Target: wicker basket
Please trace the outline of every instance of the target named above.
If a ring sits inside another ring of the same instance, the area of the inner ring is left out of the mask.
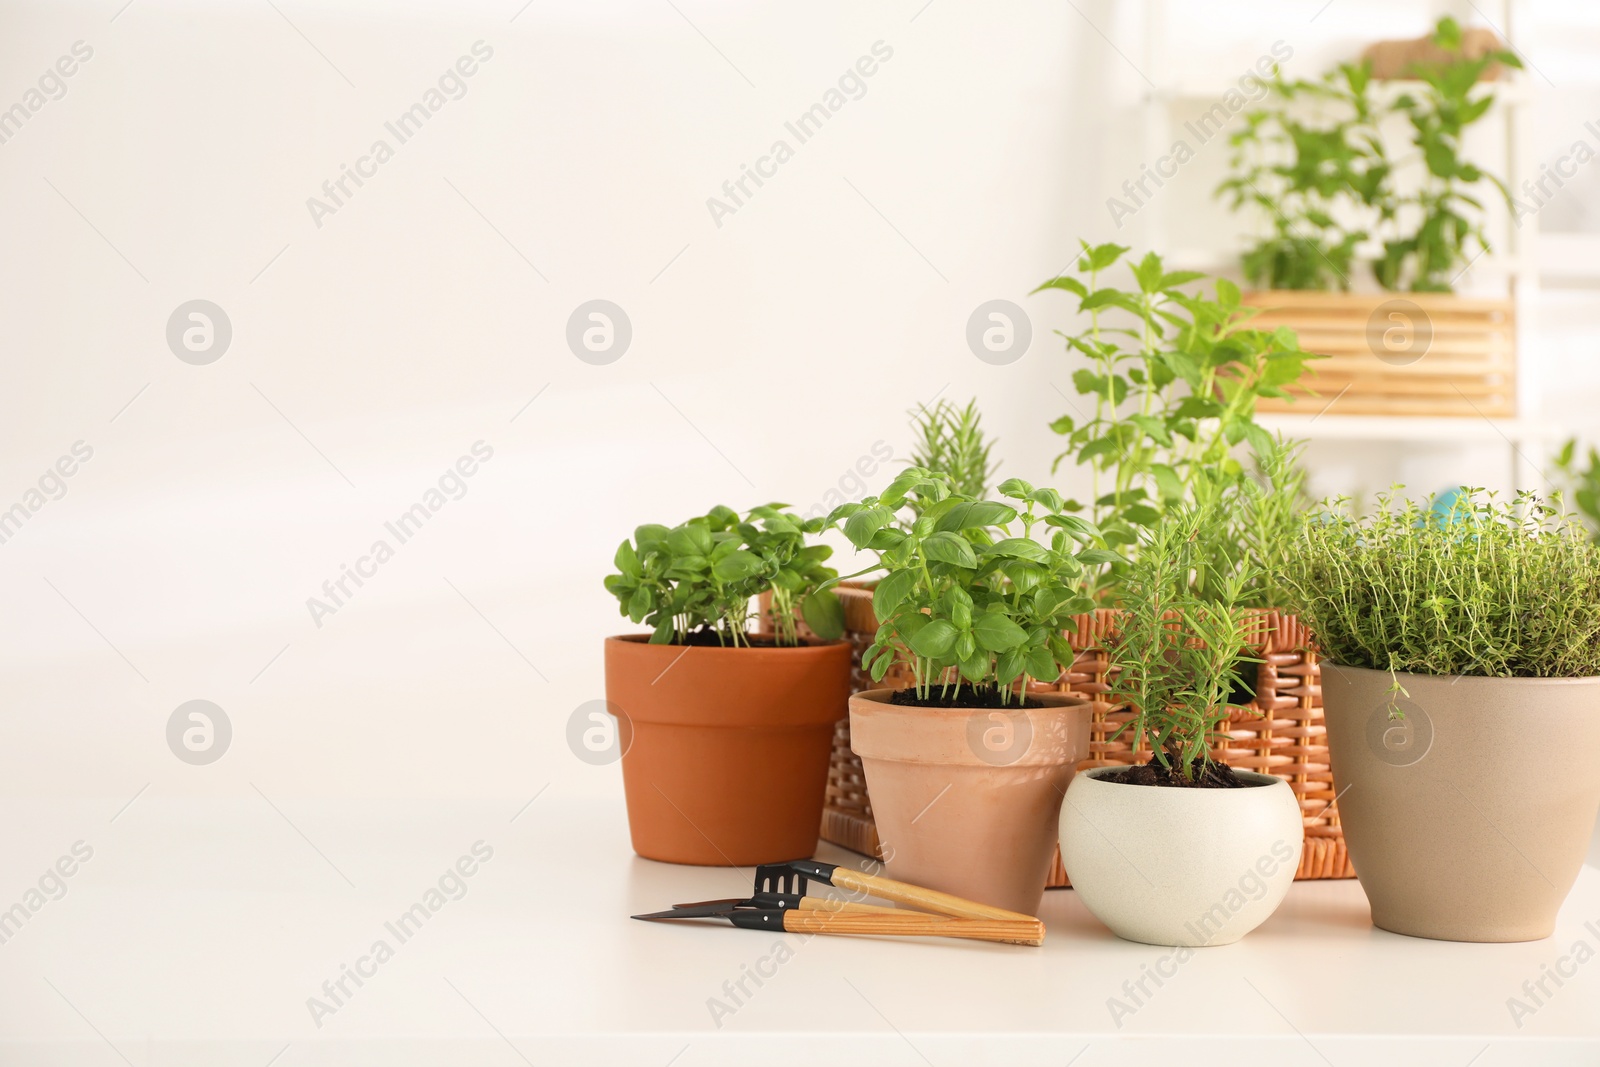
[[[1513,417],[1516,413],[1514,305],[1509,299],[1472,299],[1441,293],[1352,293],[1275,291],[1245,293],[1244,304],[1263,309],[1251,324],[1266,329],[1286,326],[1296,331],[1303,348],[1329,358],[1311,362],[1298,385],[1289,387],[1297,401],[1261,398],[1257,410],[1314,415],[1327,408],[1338,414]]]
[[[1301,805],[1306,835],[1297,879],[1353,877],[1338,818],[1321,705],[1320,673],[1315,653],[1304,651],[1310,637],[1296,616],[1275,611],[1254,612],[1250,626],[1252,654],[1260,658],[1253,707],[1263,712],[1258,716],[1238,711],[1227,727],[1227,742],[1214,749],[1214,757],[1237,769],[1271,773],[1289,782]],[[1130,716],[1099,699],[1107,690],[1108,661],[1101,645],[1114,623],[1116,612],[1101,610],[1078,618],[1075,631],[1068,635],[1078,655],[1071,669],[1053,685],[1035,687],[1079,693],[1093,700],[1090,755],[1078,769],[1133,763],[1132,736],[1110,737]],[[825,840],[874,857],[882,858],[861,763],[851,749],[849,721],[844,719],[836,727],[821,834]],[[859,669],[860,655],[871,644],[878,624],[872,613],[871,590],[844,584],[837,591],[845,607],[847,637],[852,641],[857,667],[853,681],[857,690],[911,683],[898,663],[883,681],[874,683]],[[1057,853],[1046,885],[1053,887],[1070,885]]]

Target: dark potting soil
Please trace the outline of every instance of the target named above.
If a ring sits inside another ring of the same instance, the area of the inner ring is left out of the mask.
[[[1001,701],[1002,691],[995,687],[975,687],[964,685],[957,691],[953,686],[948,692],[936,687],[932,689],[927,700],[920,699],[914,686],[895,691],[890,698],[891,705],[957,709],[975,709],[990,708],[1006,710],[1022,707],[1036,709],[1044,706],[1043,702],[1033,698],[1027,698],[1020,703],[1014,693],[1007,693],[1005,703]]]
[[[677,643],[675,647],[694,646],[734,648],[732,644],[720,639],[714,630],[700,629],[690,632],[684,642]],[[768,648],[787,647],[778,645],[774,636],[770,634],[748,633],[744,635],[745,643],[736,647]],[[815,644],[815,641],[801,639],[801,645]]]
[[[1228,704],[1235,707],[1246,707],[1255,699],[1256,664],[1252,662],[1238,664],[1238,677],[1231,689],[1228,699]]]
[[[1198,761],[1190,769],[1195,776],[1194,780],[1187,779],[1174,768],[1167,768],[1153,761],[1144,765],[1132,766],[1097,776],[1097,780],[1121,784],[1180,788],[1248,788],[1263,784],[1246,780],[1237,776],[1231,768],[1223,764],[1204,765]]]

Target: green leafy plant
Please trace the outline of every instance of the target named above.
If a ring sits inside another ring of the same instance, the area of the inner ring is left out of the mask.
[[[978,500],[987,495],[998,463],[991,459],[993,444],[983,431],[980,412],[974,399],[961,408],[946,400],[940,400],[930,407],[924,406],[914,413],[914,430],[916,434],[910,465],[947,474],[951,480],[953,491]]]
[[[1407,118],[1426,173],[1416,193],[1400,199],[1404,232],[1384,241],[1384,255],[1373,264],[1377,280],[1385,289],[1450,292],[1454,278],[1476,255],[1491,249],[1483,228],[1483,203],[1466,190],[1487,180],[1509,204],[1511,195],[1501,180],[1462,157],[1462,141],[1467,128],[1483,119],[1494,102],[1494,91],[1479,80],[1491,65],[1521,68],[1521,60],[1512,52],[1497,49],[1475,59],[1463,55],[1461,26],[1448,16],[1438,22],[1433,39],[1451,58],[1442,64],[1413,67],[1411,73],[1425,86],[1421,92],[1400,94],[1393,107]],[[1478,250],[1469,254],[1469,243]]]
[[[1129,265],[1135,288],[1122,289],[1102,284],[1101,275],[1124,258],[1125,246],[1083,244],[1074,275],[1060,275],[1034,290],[1056,289],[1075,295],[1089,325],[1079,333],[1062,333],[1069,350],[1086,358],[1089,365],[1073,372],[1074,387],[1080,396],[1092,398],[1093,414],[1064,415],[1051,425],[1069,444],[1054,464],[1068,458],[1092,468],[1094,498],[1089,504],[1066,502],[1066,511],[1086,511],[1110,546],[1138,546],[1142,530],[1156,527],[1167,509],[1203,495],[1217,499],[1239,492],[1247,472],[1233,450],[1244,441],[1262,455],[1274,446],[1272,436],[1255,421],[1255,405],[1260,397],[1287,397],[1284,387],[1297,381],[1314,355],[1301,348],[1293,331],[1251,329],[1252,309],[1241,306],[1239,288],[1224,279],[1216,280],[1214,300],[1178,288],[1204,277],[1196,272],[1169,272],[1154,252]],[[1117,583],[1116,569],[1099,574],[1095,586],[1103,590]]]
[[[752,509],[745,518],[723,505],[671,528],[657,524],[640,525],[618,548],[613,561],[618,573],[606,576],[604,585],[618,599],[622,615],[651,627],[650,643],[748,645],[752,598],[771,591],[771,619],[777,645],[793,646],[799,643],[795,613],[797,606],[807,625],[822,639],[836,639],[842,632],[842,608],[827,587],[838,573],[823,564],[833,550],[825,545],[806,545],[806,535],[822,531],[823,519],[803,520],[784,509],[788,505],[770,504]]]
[[[1251,572],[1244,566],[1207,578],[1203,575],[1219,554],[1206,542],[1230,539],[1216,505],[1184,505],[1174,508],[1161,523],[1140,533],[1140,545],[1121,578],[1125,603],[1106,653],[1113,668],[1105,700],[1125,706],[1133,715],[1122,729],[1133,731],[1135,752],[1147,742],[1157,763],[1190,783],[1205,777],[1212,762],[1211,747],[1231,713],[1228,697],[1240,680],[1239,665],[1250,660],[1242,654],[1248,640],[1242,609]],[[1209,596],[1194,592],[1198,587],[1209,587]]]
[[[1370,64],[1342,64],[1318,80],[1287,80],[1279,73],[1266,85],[1273,105],[1246,112],[1243,127],[1231,135],[1231,175],[1218,186],[1217,195],[1227,197],[1233,210],[1259,209],[1270,221],[1271,233],[1258,241],[1243,254],[1243,272],[1253,286],[1277,289],[1306,290],[1349,289],[1356,249],[1370,234],[1350,217],[1387,218],[1391,211],[1388,187],[1392,169],[1378,128],[1383,114],[1373,100]],[[1340,200],[1350,200],[1364,210],[1359,213],[1340,210]],[[1315,117],[1301,118],[1295,104],[1311,105]]]
[[[1343,497],[1303,523],[1283,576],[1293,606],[1310,625],[1324,654],[1335,663],[1354,667],[1445,676],[1572,677],[1600,675],[1600,550],[1588,542],[1579,524],[1531,494],[1521,493],[1509,505],[1480,489],[1463,489],[1447,509],[1438,510],[1387,494],[1379,496],[1377,510],[1364,518],[1353,518]]]
[[[1223,550],[1237,548],[1237,561],[1245,576],[1243,603],[1250,608],[1280,608],[1286,603],[1287,592],[1282,582],[1308,502],[1305,491],[1306,473],[1297,461],[1304,442],[1288,442],[1280,436],[1263,449],[1255,452],[1252,475],[1237,483],[1237,493],[1218,496],[1218,507],[1227,536],[1222,541]]]
[[[1580,467],[1577,460],[1578,439],[1574,437],[1567,440],[1551,462],[1562,486],[1562,501],[1575,507],[1592,540],[1600,540],[1600,452],[1591,446],[1585,453],[1584,465]]]
[[[1463,53],[1461,26],[1447,16],[1436,24],[1433,41],[1447,54],[1445,62],[1413,67],[1408,73],[1421,84],[1418,91],[1403,91],[1386,102],[1376,91],[1369,63],[1343,64],[1315,80],[1275,78],[1268,86],[1270,105],[1247,112],[1244,127],[1232,135],[1231,174],[1215,190],[1235,210],[1260,209],[1270,221],[1270,232],[1245,251],[1242,266],[1252,285],[1286,289],[1349,289],[1358,246],[1369,239],[1381,241],[1382,255],[1371,262],[1374,278],[1385,289],[1448,292],[1457,273],[1489,247],[1483,225],[1484,205],[1470,190],[1486,181],[1510,202],[1504,182],[1462,156],[1464,134],[1494,105],[1494,87],[1479,80],[1490,66],[1522,67],[1516,55],[1500,49],[1472,59]],[[1415,157],[1397,158],[1389,152],[1382,130],[1387,120],[1402,117],[1409,125]],[[1402,178],[1412,171],[1421,172],[1413,190],[1402,191]]]
[[[883,576],[874,589],[874,609],[880,623],[874,642],[861,662],[875,680],[882,679],[898,655],[906,655],[912,664],[918,698],[927,703],[936,685],[945,696],[966,686],[997,689],[1001,703],[1021,701],[1029,678],[1053,682],[1076,655],[1062,634],[1076,615],[1094,606],[1080,588],[1087,570],[1115,559],[1092,524],[1066,512],[1059,493],[1010,478],[997,489],[1002,501],[978,500],[954,491],[948,474],[909,466],[879,495],[838,507],[829,517],[857,549],[875,551]],[[908,522],[896,518],[904,508],[916,516]],[[1035,530],[1049,535],[1047,542],[1035,538]]]

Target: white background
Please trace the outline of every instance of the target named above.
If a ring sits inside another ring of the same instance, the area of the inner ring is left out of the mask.
[[[1420,35],[1444,8],[1420,2],[1265,0],[1168,2],[1169,60],[1148,71],[1143,5],[1109,0],[822,2],[447,0],[0,0],[0,111],[81,40],[94,54],[0,149],[0,512],[82,440],[94,455],[0,550],[0,909],[18,900],[79,836],[96,855],[1,953],[0,1040],[50,1043],[38,1063],[355,1063],[338,1042],[415,1035],[470,1043],[439,1062],[519,1062],[493,1035],[629,1032],[640,1062],[710,1063],[711,1047],[683,1055],[675,1027],[708,1027],[699,1004],[760,951],[759,938],[666,935],[620,919],[629,911],[734,891],[739,875],[649,864],[628,852],[617,766],[589,766],[568,749],[568,719],[603,694],[602,637],[630,629],[600,586],[617,543],[637,524],[780,499],[800,507],[881,488],[898,461],[855,474],[876,449],[908,454],[907,410],[934,397],[979,398],[1008,474],[1046,483],[1073,367],[1051,330],[1072,327],[1062,296],[1025,294],[1069,263],[1079,237],[1176,251],[1238,247],[1240,225],[1209,197],[1225,159],[1215,144],[1162,191],[1165,226],[1143,213],[1118,230],[1105,203],[1147,161],[1139,103],[1152,84],[1227,87],[1279,39],[1295,50],[1288,73],[1311,76],[1374,38]],[[1355,884],[1306,884],[1239,956],[1216,956],[1128,1032],[1274,1034],[1287,1062],[1318,1062],[1296,1031],[1572,1036],[1592,1029],[1593,974],[1519,1032],[1500,1005],[1561,946],[1416,946],[1370,928]],[[891,1062],[915,1062],[890,1022],[968,1002],[986,1027],[1022,1018],[1040,1062],[1065,1063],[1078,1049],[1045,1031],[1106,1028],[1098,1003],[1155,952],[1115,941],[1059,892],[1046,899],[1053,953],[983,969],[907,946],[819,945],[725,1036],[827,1019]],[[1536,0],[1526,43],[1539,153],[1553,159],[1600,116],[1600,13],[1587,3]],[[469,896],[322,1031],[305,1001],[480,836],[499,850]],[[1505,448],[1319,444],[1310,454],[1318,490],[1369,492],[1399,478],[1425,493],[1462,481],[1508,486]],[[1537,338],[1550,422],[1600,438],[1600,294],[1546,291]],[[894,55],[745,205],[718,226],[705,204],[881,40]],[[494,457],[321,627],[306,606],[479,440]],[[479,40],[494,51],[453,99],[319,227],[306,206]],[[1019,362],[991,367],[967,348],[968,316],[994,298],[1026,308],[1034,340]],[[173,309],[194,298],[216,302],[232,322],[232,345],[209,366],[180,362],[165,340]],[[626,309],[633,343],[612,365],[583,363],[566,345],[568,316],[594,298]],[[194,698],[223,707],[234,736],[219,762],[195,767],[168,750],[168,717]],[[1600,229],[1596,171],[1573,184],[1539,221],[1573,231]],[[1323,986],[1305,980],[1306,956],[1349,964]],[[1440,1064],[1475,1057],[1477,1039],[1434,1047]],[[1564,932],[1576,937],[1596,898],[1583,888]],[[1261,977],[1275,1015],[1255,1005],[1241,975]],[[1521,1050],[1497,1047],[1480,1064],[1520,1062]],[[1218,1014],[1217,989],[1251,1007]]]
[[[15,503],[79,439],[95,455],[0,551],[0,794],[47,798],[217,797],[472,797],[521,802],[548,783],[556,794],[614,796],[618,774],[574,759],[564,739],[572,710],[602,696],[601,637],[630,628],[600,587],[616,543],[638,523],[779,499],[806,509],[840,486],[857,493],[882,486],[896,462],[855,483],[852,472],[878,442],[907,455],[906,409],[937,396],[980,399],[1007,473],[1046,483],[1072,366],[1051,331],[1071,325],[1062,296],[1025,294],[1068,262],[1078,238],[1143,243],[1142,218],[1117,230],[1104,203],[1138,167],[1143,21],[1132,3],[740,4],[683,0],[604,4],[200,2],[11,3],[0,14],[0,106],[9,106],[80,39],[95,53],[0,151],[0,193],[8,211],[0,291],[0,508]],[[1171,3],[1172,68],[1150,78],[1225,87],[1279,39],[1295,49],[1289,73],[1313,74],[1375,37],[1421,34],[1438,12],[1427,4]],[[1581,4],[1534,3],[1529,41],[1540,143],[1555,153],[1598,116],[1592,71],[1600,26]],[[1370,490],[1401,476],[1426,492],[1460,480],[1507,484],[1502,448],[1461,452],[1408,445],[1314,452],[1319,488]],[[1558,369],[1546,387],[1554,419],[1597,432],[1596,296],[1583,291],[1549,295],[1539,343]],[[316,626],[306,604],[480,439],[495,457],[337,613]],[[717,225],[705,204],[881,40],[894,56],[746,205]],[[315,196],[480,39],[494,57],[336,213],[314,224],[306,199]],[[1224,152],[1215,144],[1171,185],[1170,241],[1185,247],[1238,244],[1238,224],[1208,198]],[[199,697],[224,707],[235,735],[222,761],[196,769],[168,752],[164,725],[178,703]],[[972,309],[996,297],[1021,303],[1033,321],[1033,346],[1009,367],[980,363],[964,340]],[[595,297],[621,304],[632,322],[632,346],[610,366],[582,363],[564,342],[568,315]],[[196,297],[217,302],[233,323],[231,348],[207,367],[180,362],[165,344],[168,315]],[[1561,207],[1573,229],[1592,224],[1579,199]]]

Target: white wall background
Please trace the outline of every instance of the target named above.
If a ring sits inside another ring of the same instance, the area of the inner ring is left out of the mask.
[[[0,792],[20,796],[245,795],[527,797],[549,782],[562,792],[615,792],[617,770],[581,764],[564,741],[572,709],[602,696],[601,636],[627,629],[599,585],[616,544],[635,524],[778,499],[806,508],[840,485],[879,441],[906,454],[905,410],[934,396],[979,397],[1010,473],[1045,482],[1071,367],[1049,330],[1067,325],[1061,298],[1024,295],[1067,263],[1078,238],[1121,239],[1103,203],[1141,161],[1136,107],[1144,89],[1137,5],[1109,0],[772,5],[683,0],[599,4],[132,0],[11,2],[0,13],[0,108],[17,101],[78,40],[92,57],[0,150],[0,195],[8,210],[0,295],[0,509],[12,505],[80,439],[94,455],[0,550]],[[1293,43],[1297,70],[1312,73],[1376,36],[1420,34],[1437,12],[1425,3],[1172,3],[1185,69],[1149,71],[1151,79],[1231,80],[1278,38]],[[480,439],[495,452],[455,499],[320,628],[305,605]],[[315,225],[305,203],[481,39],[494,57],[335,214]],[[881,40],[894,56],[745,206],[716,225],[705,204]],[[1579,293],[1546,318],[1551,352],[1578,377],[1552,390],[1566,419],[1594,422],[1596,299]],[[177,704],[200,697],[224,707],[235,731],[227,756],[205,769],[182,764],[166,749],[165,723]],[[1021,303],[1033,318],[1033,346],[1009,367],[980,363],[963,337],[972,309],[996,297]],[[612,365],[582,363],[564,342],[568,315],[595,297],[615,301],[632,320],[632,346]],[[231,347],[206,367],[180,362],[164,340],[168,316],[196,297],[217,302],[232,322]],[[1215,175],[1198,168],[1170,188],[1179,239],[1229,230],[1207,195]],[[1490,455],[1434,453],[1408,479],[1503,481]],[[1532,46],[1564,80],[1591,78],[1595,40],[1566,34]],[[1354,475],[1386,484],[1384,464],[1416,461],[1372,448]],[[1547,124],[1554,145],[1586,118],[1570,100]],[[1535,6],[1563,18],[1579,4]]]

